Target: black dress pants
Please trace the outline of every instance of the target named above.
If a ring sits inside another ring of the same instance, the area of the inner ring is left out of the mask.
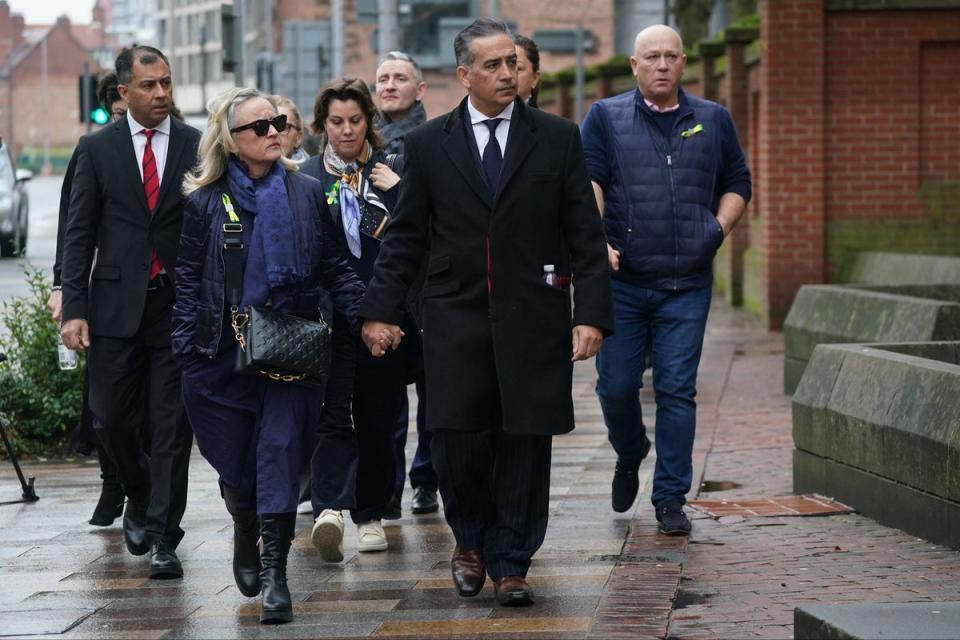
[[[311,429],[305,431],[304,452],[309,457],[308,474],[309,498],[312,502],[314,519],[325,509],[342,510],[356,508],[356,484],[358,462],[357,439],[352,420],[351,408],[356,365],[356,337],[352,335],[346,319],[337,312],[334,316],[334,328],[331,345],[331,373],[324,389],[324,402],[318,423]]]
[[[88,355],[90,382],[89,399],[99,437],[115,465],[126,496],[142,504],[147,503],[147,533],[154,539],[162,538],[175,547],[183,536],[180,524],[186,506],[188,466],[192,442],[192,433],[183,410],[180,389],[180,368],[172,353],[170,343],[171,315],[175,289],[169,286],[148,292],[141,324],[136,334],[129,338],[116,338],[93,335]],[[144,440],[149,441],[149,455],[144,446]]]
[[[353,415],[358,445],[359,461],[357,476],[356,509],[351,512],[351,518],[357,524],[382,518],[393,496],[395,479],[395,463],[393,447],[393,436],[402,400],[401,390],[405,390],[404,343],[396,351],[390,350],[381,358],[373,357],[362,342],[355,338],[357,352],[356,371],[353,393]]]
[[[445,516],[458,544],[463,548],[482,549],[488,574],[494,581],[509,576],[526,576],[532,557],[544,541],[548,518],[552,435],[508,434],[498,426],[484,431],[464,431],[441,429],[432,431],[431,448],[434,466],[437,471]]]

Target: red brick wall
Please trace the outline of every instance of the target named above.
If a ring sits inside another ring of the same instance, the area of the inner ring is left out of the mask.
[[[759,139],[755,188],[763,208],[763,309],[766,323],[772,328],[780,328],[796,292],[802,284],[822,282],[824,277],[824,88],[825,67],[823,0],[777,0],[761,4],[762,65],[760,71],[762,89],[759,104]]]
[[[771,327],[780,327],[799,285],[834,279],[841,261],[859,249],[903,249],[896,234],[902,233],[904,221],[915,220],[930,233],[929,208],[923,201],[923,184],[960,181],[960,8],[940,10],[882,10],[830,11],[821,0],[770,0],[761,3],[762,53],[756,166],[758,210],[763,220],[763,306],[765,319]],[[922,250],[923,238],[911,240],[913,250]],[[944,251],[942,239],[933,245]]]
[[[917,196],[921,170],[920,163],[922,146],[931,145],[941,173],[944,177],[946,153],[951,145],[954,151],[953,176],[957,177],[956,149],[960,146],[960,137],[956,133],[960,87],[957,51],[960,46],[960,18],[939,21],[930,11],[829,12],[826,22],[825,52],[828,63],[824,108],[826,119],[826,202],[828,218],[915,217],[924,213]],[[949,61],[951,48],[938,43],[954,40],[952,75]],[[939,117],[928,119],[930,110],[938,111]],[[947,127],[934,133],[934,127]]]

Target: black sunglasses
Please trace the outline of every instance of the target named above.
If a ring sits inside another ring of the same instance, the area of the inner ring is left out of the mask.
[[[234,128],[230,130],[231,134],[248,129],[252,129],[259,138],[267,135],[271,124],[277,132],[281,133],[285,131],[287,127],[287,116],[282,114],[270,119],[260,119]]]

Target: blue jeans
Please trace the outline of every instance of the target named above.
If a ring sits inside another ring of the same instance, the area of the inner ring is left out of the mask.
[[[684,502],[692,480],[692,455],[696,416],[696,379],[712,292],[711,287],[682,291],[648,289],[615,280],[612,284],[615,314],[614,334],[605,339],[596,360],[598,375],[597,392],[608,431],[608,437],[622,465],[636,467],[641,461],[646,433],[639,396],[649,347],[656,403],[655,443],[657,456],[652,496],[654,506],[666,501]]]

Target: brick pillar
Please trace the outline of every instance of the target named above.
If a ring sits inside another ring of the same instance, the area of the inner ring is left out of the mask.
[[[824,281],[824,98],[824,0],[760,0],[762,54],[761,55],[758,157],[756,195],[763,221],[763,310],[765,323],[772,329],[779,329],[801,284]]]
[[[572,120],[572,107],[570,93],[570,85],[562,79],[558,77],[556,81],[555,92],[556,107],[555,112],[562,117]]]
[[[600,75],[596,81],[596,95],[597,101],[611,96],[611,80],[609,76],[605,75]]]
[[[749,143],[748,137],[749,131],[748,117],[749,81],[745,64],[745,47],[759,36],[758,29],[748,29],[728,28],[725,32],[725,51],[727,63],[725,78],[728,100],[727,106],[735,125],[741,145],[745,150]],[[729,284],[726,292],[728,301],[734,306],[743,306],[743,255],[749,244],[749,216],[745,214],[728,237],[725,264],[726,280]]]
[[[724,53],[724,44],[710,40],[702,40],[699,44],[700,66],[699,81],[699,85],[698,89],[702,98],[713,101],[718,101],[718,90],[715,71],[715,60]]]

